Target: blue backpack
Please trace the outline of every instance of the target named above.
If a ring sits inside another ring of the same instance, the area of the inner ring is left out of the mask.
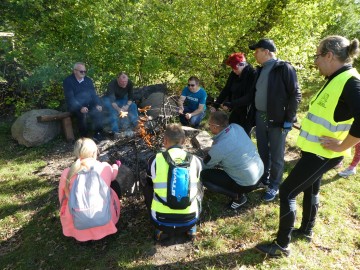
[[[193,155],[189,153],[186,153],[186,157],[184,161],[180,163],[175,163],[171,158],[167,150],[162,153],[165,160],[169,164],[167,187],[167,196],[166,201],[159,196],[155,193],[155,195],[160,202],[165,205],[173,209],[185,209],[190,206],[193,201],[196,197],[190,199],[190,195],[191,181],[189,172],[189,168],[193,157]]]
[[[99,175],[92,166],[90,170],[83,170],[77,173],[77,177],[74,182],[70,191],[68,204],[70,212],[72,215],[75,228],[81,230],[105,225],[110,222],[111,216],[111,208],[110,210],[111,196],[110,189],[100,175]]]

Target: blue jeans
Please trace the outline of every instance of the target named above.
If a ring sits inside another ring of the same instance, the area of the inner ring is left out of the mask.
[[[113,132],[119,132],[120,129],[124,130],[128,128],[134,127],[137,125],[138,117],[137,105],[134,102],[129,106],[128,111],[128,116],[123,118],[119,118],[119,113],[113,108],[112,103],[108,97],[104,97],[103,100],[104,105],[110,115],[110,122],[111,128]],[[128,101],[127,94],[124,98],[115,100],[115,103],[120,107],[122,107],[127,104]]]
[[[191,117],[190,119],[186,119],[185,116],[186,113],[192,113],[187,106],[184,106],[184,109],[183,114],[181,114],[179,115],[180,121],[183,126],[191,126],[197,128],[199,125],[201,121],[205,116],[205,112],[204,111],[201,113]]]
[[[290,242],[291,238],[291,233],[293,229],[296,217],[296,197],[302,192],[304,192],[303,201],[303,211],[300,229],[306,233],[310,233],[314,226],[319,204],[319,193],[322,175],[337,165],[344,157],[339,157],[330,159],[324,158],[312,153],[302,152],[302,156],[297,163],[286,179],[281,185],[279,194],[280,200],[280,212],[279,229],[277,235],[277,243],[282,247],[286,248]]]
[[[286,138],[288,131],[284,131],[282,127],[270,127],[268,123],[266,113],[258,111],[256,113],[256,136],[257,142],[258,152],[264,164],[264,174],[262,178],[263,184],[268,178],[268,183],[270,188],[278,190],[280,183],[282,179],[284,167],[284,160],[285,144]]]

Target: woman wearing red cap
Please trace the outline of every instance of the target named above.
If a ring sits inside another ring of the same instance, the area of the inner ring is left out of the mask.
[[[229,123],[235,123],[240,125],[244,128],[245,132],[249,135],[253,125],[252,122],[251,106],[254,98],[253,85],[256,78],[256,73],[254,68],[246,62],[245,54],[238,52],[230,55],[225,64],[232,68],[232,70],[223,89],[213,105],[214,109],[212,111],[219,108],[220,106],[225,109],[230,109],[231,113],[229,117]]]

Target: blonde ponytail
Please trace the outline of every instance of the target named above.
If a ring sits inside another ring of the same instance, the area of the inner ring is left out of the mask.
[[[66,196],[68,197],[71,178],[80,171],[84,169],[88,170],[89,168],[84,159],[88,158],[92,158],[96,159],[98,150],[96,145],[94,141],[88,138],[81,138],[76,141],[74,146],[74,150],[73,152],[77,159],[71,166],[68,172],[66,180],[65,191]]]

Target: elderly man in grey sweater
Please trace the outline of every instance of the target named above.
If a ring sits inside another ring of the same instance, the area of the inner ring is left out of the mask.
[[[296,120],[296,114],[299,102],[301,101],[301,94],[298,83],[296,72],[294,68],[289,62],[281,60],[276,57],[276,53],[277,49],[272,39],[262,39],[248,48],[255,51],[254,54],[256,60],[261,66],[257,68],[257,78],[255,86],[255,99],[256,117],[255,115],[257,147],[265,168],[262,178],[262,184],[267,187],[262,200],[267,201],[273,201],[278,193],[280,183],[282,180],[284,169],[284,165],[285,145],[287,134],[291,129],[293,124]]]
[[[213,138],[213,144],[204,160],[204,169],[201,173],[200,178],[203,184],[207,189],[224,194],[232,198],[230,205],[230,209],[236,210],[247,202],[245,194],[255,189],[264,171],[264,166],[255,146],[242,127],[237,124],[229,124],[227,114],[221,111],[217,111],[212,113],[209,119],[209,127],[211,132],[215,135]]]

